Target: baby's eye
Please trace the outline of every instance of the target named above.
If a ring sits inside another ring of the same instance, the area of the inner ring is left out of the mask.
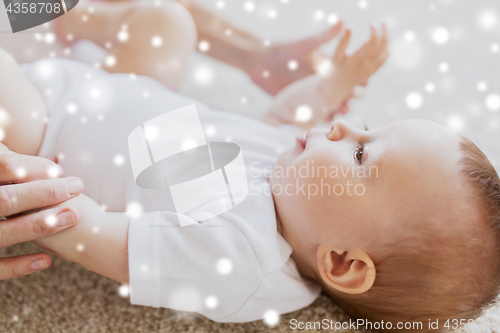
[[[354,160],[356,164],[361,165],[362,163],[362,159],[365,145],[361,142],[359,142],[356,149],[353,153]]]

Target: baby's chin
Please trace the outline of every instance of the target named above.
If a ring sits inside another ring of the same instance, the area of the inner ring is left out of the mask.
[[[292,166],[297,157],[302,153],[296,151],[296,147],[294,147],[284,152],[280,155],[279,156],[275,165],[274,169],[279,168],[285,168],[288,166]]]

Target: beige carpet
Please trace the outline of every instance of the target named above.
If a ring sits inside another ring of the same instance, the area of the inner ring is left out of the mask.
[[[21,332],[63,332],[67,333],[106,332],[273,332],[291,332],[289,321],[294,318],[300,321],[319,321],[325,318],[340,321],[349,320],[341,310],[323,295],[309,307],[281,317],[279,324],[271,329],[261,321],[241,324],[225,324],[215,323],[201,316],[176,311],[131,305],[127,298],[121,297],[118,293],[119,284],[109,279],[93,273],[74,263],[53,256],[53,264],[48,270],[24,277],[0,282],[0,333]],[[0,250],[0,257],[31,253],[40,251],[34,244],[26,243]],[[344,330],[342,332],[360,332],[362,331]]]
[[[213,322],[199,315],[163,309],[131,305],[127,298],[121,297],[118,293],[119,284],[109,279],[91,272],[78,265],[54,256],[51,268],[33,275],[0,282],[0,333],[49,332],[59,333],[116,332],[228,332],[234,333],[281,332],[301,332],[290,328],[290,320],[295,319],[302,322],[319,321],[325,319],[346,323],[349,319],[339,308],[323,295],[307,308],[282,316],[279,324],[271,328],[261,321],[241,324],[222,324]],[[0,257],[11,256],[41,251],[33,243],[25,243],[0,250]],[[481,319],[500,322],[500,308],[498,305],[488,311]],[[355,333],[368,332],[364,330],[312,330],[302,332],[326,332]],[[490,329],[486,326],[466,330],[471,333],[500,332]]]

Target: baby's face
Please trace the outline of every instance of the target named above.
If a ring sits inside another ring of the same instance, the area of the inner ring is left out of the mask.
[[[381,239],[401,236],[410,223],[430,216],[437,221],[450,221],[449,217],[460,213],[460,208],[456,208],[460,202],[465,202],[467,196],[459,166],[461,155],[458,144],[459,136],[447,128],[432,122],[421,120],[393,121],[375,130],[360,130],[343,121],[334,121],[331,131],[314,129],[305,136],[297,138],[294,148],[280,156],[271,178],[271,183],[277,209],[282,224],[283,234],[294,250],[302,246],[314,246],[325,242],[344,247],[361,247],[367,250]]]

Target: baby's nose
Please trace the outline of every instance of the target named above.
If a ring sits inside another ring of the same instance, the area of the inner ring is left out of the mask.
[[[341,139],[342,135],[341,130],[339,124],[340,123],[336,121],[332,124],[331,129],[327,136],[329,140],[333,141],[337,141]]]

